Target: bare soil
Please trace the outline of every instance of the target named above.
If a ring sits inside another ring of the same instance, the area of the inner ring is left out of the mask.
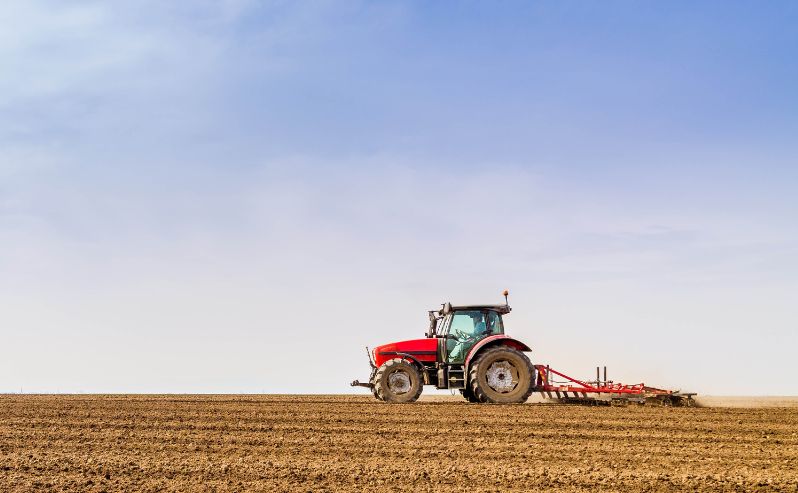
[[[407,405],[384,404],[367,397],[315,396],[38,396],[2,395],[0,399],[0,491],[469,491],[783,491],[798,492],[798,407],[734,408],[592,407],[537,404],[515,405],[476,405],[457,400],[427,400]]]

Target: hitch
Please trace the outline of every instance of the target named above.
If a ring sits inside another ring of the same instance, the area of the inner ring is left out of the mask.
[[[375,362],[372,358],[372,354],[369,350],[368,346],[366,346],[367,355],[371,369],[371,374],[368,382],[372,382],[377,369]],[[362,383],[357,380],[352,381],[349,386],[355,387],[357,386],[371,389],[374,387],[373,383]]]

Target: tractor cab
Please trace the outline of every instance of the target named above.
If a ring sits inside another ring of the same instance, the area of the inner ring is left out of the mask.
[[[509,305],[478,305],[458,306],[454,307],[446,302],[441,310],[429,311],[430,323],[430,328],[427,334],[427,338],[437,338],[441,340],[438,345],[439,351],[439,361],[456,364],[463,364],[468,352],[480,341],[491,336],[504,335],[504,328],[502,316],[512,311]]]

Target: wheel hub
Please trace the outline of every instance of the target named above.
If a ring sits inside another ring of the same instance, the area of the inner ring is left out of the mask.
[[[391,392],[395,394],[402,394],[406,393],[410,391],[411,385],[411,381],[409,376],[406,372],[402,371],[396,371],[388,376],[388,386]]]
[[[514,366],[507,361],[496,361],[488,369],[486,373],[486,378],[488,386],[495,391],[501,393],[506,393],[510,392],[517,386],[519,379],[518,372]]]

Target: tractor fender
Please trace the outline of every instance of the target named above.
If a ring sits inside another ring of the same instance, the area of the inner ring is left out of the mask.
[[[424,368],[423,364],[414,356],[404,352],[390,351],[385,352],[381,352],[380,354],[385,355],[390,355],[399,356],[405,359],[411,360],[415,365],[419,367],[420,370],[423,370]]]
[[[530,347],[518,340],[506,335],[500,334],[490,336],[482,340],[472,347],[465,360],[464,370],[465,370],[467,376],[469,365],[473,358],[483,349],[487,347],[492,347],[502,345],[506,345],[514,348],[520,351],[533,351]]]

